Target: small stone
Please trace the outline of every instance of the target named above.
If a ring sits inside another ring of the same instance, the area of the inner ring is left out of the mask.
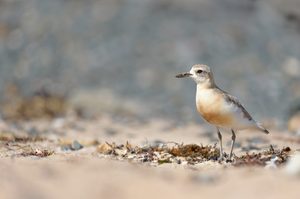
[[[97,152],[104,154],[111,154],[113,151],[113,147],[107,143],[106,143],[99,145],[97,148]]]
[[[276,169],[277,168],[276,161],[277,161],[280,159],[276,156],[271,159],[269,160],[271,161],[267,161],[266,164],[265,168],[268,169]]]
[[[71,147],[72,150],[79,150],[83,148],[83,146],[76,140],[72,142]]]
[[[132,155],[128,155],[127,158],[130,159],[134,159],[138,156],[134,154],[130,154]]]
[[[154,155],[154,159],[156,159],[157,160],[162,158],[161,154],[158,152],[157,151],[153,152]]]
[[[125,156],[127,153],[127,149],[122,149],[124,148],[120,149],[115,149],[115,153],[120,156]]]

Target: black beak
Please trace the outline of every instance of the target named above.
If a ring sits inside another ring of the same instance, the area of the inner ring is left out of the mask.
[[[176,75],[176,78],[183,78],[192,76],[192,74],[188,72],[184,73],[183,73]]]

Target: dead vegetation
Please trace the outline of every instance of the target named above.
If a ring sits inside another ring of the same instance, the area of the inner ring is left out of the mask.
[[[35,156],[43,158],[43,157],[47,157],[55,153],[54,152],[54,151],[49,150],[45,149],[35,149],[29,148],[31,149],[25,150],[18,155],[26,157],[29,156]]]
[[[183,145],[185,144],[176,144],[173,146],[164,145],[158,146],[149,146],[143,147],[133,146],[127,142],[125,145],[117,145],[114,143],[105,143],[98,146],[97,150],[99,154],[109,155],[113,157],[117,157],[118,159],[129,160],[133,160],[139,162],[148,162],[154,164],[174,163],[181,164],[186,164],[193,165],[201,163],[208,161],[213,161],[217,162],[219,155],[219,149],[214,146],[205,146],[193,144]],[[280,165],[286,162],[289,156],[291,150],[288,146],[280,150],[278,149],[274,149],[271,145],[268,150],[258,153],[254,153],[243,155],[239,157],[235,157],[233,161],[226,161],[220,162],[221,164],[225,162],[231,162],[233,166],[266,166],[268,162],[274,160],[274,164]]]
[[[191,144],[165,143],[158,144],[153,146],[149,145],[141,146],[134,146],[128,142],[124,144],[109,143],[107,142],[101,144],[97,141],[79,142],[77,140],[65,142],[58,140],[57,143],[51,143],[55,146],[60,147],[62,151],[76,151],[88,147],[95,147],[96,151],[101,157],[145,163],[148,163],[152,165],[157,165],[169,163],[187,165],[195,165],[207,162],[214,162],[222,164],[230,164],[236,167],[247,166],[265,166],[271,163],[277,167],[284,164],[288,159],[291,151],[290,147],[285,147],[281,149],[274,149],[272,145],[268,149],[261,152],[254,152],[239,156],[235,156],[232,161],[218,161],[219,155],[219,150],[216,146]],[[18,154],[25,157],[30,156],[46,157],[55,154],[54,150],[42,149],[38,147],[31,147],[34,146],[39,146],[34,143],[42,143],[48,140],[47,139],[39,136],[19,136],[9,133],[0,133],[0,143],[9,146],[15,146],[10,150],[18,149],[18,148],[22,150]],[[224,157],[228,157],[226,153]],[[29,148],[25,146],[30,146]]]
[[[290,147],[285,147],[280,150],[281,149],[277,149],[275,150],[271,144],[270,147],[268,150],[258,153],[252,153],[250,154],[248,153],[239,157],[236,157],[235,162],[232,164],[235,166],[266,166],[267,162],[269,162],[273,160],[275,165],[280,165],[286,162],[288,158],[291,151]]]
[[[200,146],[195,144],[191,144],[185,145],[181,144],[183,145],[179,145],[168,150],[169,153],[177,157],[188,157],[195,158],[199,157],[203,159],[212,160],[216,160],[219,156],[219,150],[214,146]]]

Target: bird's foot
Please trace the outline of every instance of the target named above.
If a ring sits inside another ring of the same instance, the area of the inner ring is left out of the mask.
[[[223,154],[219,156],[218,161],[219,162],[221,162],[225,160],[225,159]]]
[[[233,154],[231,157],[226,154],[225,152],[224,154],[220,155],[218,159],[218,162],[223,162],[230,163],[234,162],[234,158],[235,159]]]
[[[233,162],[235,158],[233,156],[235,155],[231,154],[226,160],[226,163],[232,163]]]

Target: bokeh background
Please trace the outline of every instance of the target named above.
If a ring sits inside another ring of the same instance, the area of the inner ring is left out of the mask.
[[[14,95],[7,94],[7,90],[13,90],[23,96],[31,96],[37,92],[46,91],[51,94],[66,97],[69,103],[84,110],[86,114],[96,115],[107,114],[138,117],[145,119],[157,117],[183,122],[191,121],[202,122],[195,110],[195,84],[191,81],[174,79],[177,73],[189,70],[193,64],[200,63],[210,65],[215,73],[215,78],[220,87],[239,97],[242,102],[253,116],[259,120],[275,120],[279,126],[284,126],[291,112],[295,112],[300,102],[300,1],[294,0],[158,0],[0,0],[0,94],[0,99],[7,102],[14,99]]]

